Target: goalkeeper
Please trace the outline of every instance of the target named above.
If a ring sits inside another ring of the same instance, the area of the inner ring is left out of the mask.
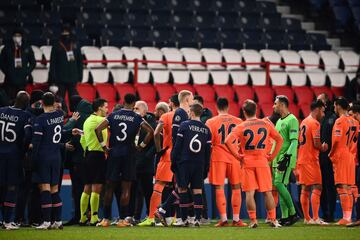
[[[280,224],[284,226],[291,226],[299,220],[290,194],[287,188],[289,182],[290,174],[296,165],[298,141],[299,125],[297,118],[288,111],[289,101],[287,97],[281,95],[276,97],[274,105],[274,112],[280,114],[281,118],[276,122],[276,129],[284,139],[284,142],[279,153],[272,163],[273,171],[273,184],[279,192],[280,200],[280,206],[282,214],[282,218],[280,220]]]

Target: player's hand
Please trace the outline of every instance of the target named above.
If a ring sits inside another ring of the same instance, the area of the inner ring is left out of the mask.
[[[72,129],[72,135],[76,136],[79,135],[80,136],[84,134],[83,130],[77,128],[73,128],[75,129]]]
[[[80,117],[80,113],[78,112],[74,112],[72,115],[71,119],[75,120],[76,122]]]
[[[72,152],[76,149],[75,148],[72,144],[69,143],[71,142],[67,142],[66,144],[65,142],[65,149],[68,151]]]
[[[289,154],[284,154],[283,158],[280,161],[278,165],[277,170],[281,172],[286,170],[287,167],[290,161],[291,155]]]
[[[326,152],[328,149],[329,148],[327,143],[323,142],[325,143],[322,143],[321,148],[321,152]]]
[[[106,154],[109,153],[110,150],[111,149],[106,146],[104,146],[103,149]]]

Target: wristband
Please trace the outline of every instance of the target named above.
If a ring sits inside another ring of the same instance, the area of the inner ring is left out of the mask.
[[[147,145],[143,142],[141,142],[139,146],[143,148],[147,147],[145,146]]]
[[[104,142],[102,142],[100,143],[101,147],[105,147],[106,145],[106,143]]]

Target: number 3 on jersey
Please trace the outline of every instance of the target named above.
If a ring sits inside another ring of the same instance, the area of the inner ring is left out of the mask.
[[[256,145],[256,148],[253,144],[254,138],[255,136],[254,132],[250,129],[245,130],[244,133],[244,137],[250,136],[245,145],[245,150],[266,149],[266,144],[265,146],[264,142],[267,136],[267,130],[264,128],[259,128],[257,132],[258,135],[262,135],[262,136]]]
[[[127,137],[127,132],[126,134],[127,127],[126,123],[122,122],[119,124],[120,130],[120,131],[122,134],[122,136],[116,136],[116,138],[117,140],[123,142],[121,141],[125,141]]]

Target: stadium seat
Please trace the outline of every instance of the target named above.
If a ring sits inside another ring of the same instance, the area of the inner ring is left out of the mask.
[[[262,103],[264,104],[259,104],[259,106],[261,110],[264,117],[272,115],[273,111],[273,105],[275,104],[271,103]]]
[[[307,43],[307,37],[306,33],[302,32],[291,32],[284,35],[284,43],[290,46],[291,49],[294,50],[298,51],[301,50],[310,50],[310,44]]]
[[[83,55],[84,55],[86,60],[90,60],[94,61],[99,60],[103,60],[103,53],[99,48],[92,46],[84,46],[80,48]],[[85,65],[89,68],[99,68],[104,67],[104,64],[100,62],[97,62],[93,63],[88,63]]]
[[[168,84],[155,84],[154,86],[156,90],[160,101],[168,102],[168,101],[172,95],[174,95],[176,91],[175,89],[172,85]]]
[[[124,96],[129,93],[131,94],[135,94],[136,92],[135,88],[134,88],[133,84],[125,83],[119,84],[121,83],[118,83],[114,85],[114,86],[118,94],[120,100],[123,100]]]
[[[252,83],[255,86],[262,86],[266,85],[266,72],[264,71],[260,71],[252,70],[254,71],[249,71],[249,76],[251,77]]]
[[[93,86],[93,85],[85,83],[80,83],[78,84],[77,84],[76,88],[80,96],[85,99],[91,102],[96,98],[96,90]]]
[[[221,47],[221,37],[219,36],[220,30],[219,32],[217,28],[213,29],[206,28],[204,29],[199,29],[197,32],[196,36],[196,40],[201,48],[215,48],[217,49]]]
[[[289,46],[285,44],[283,38],[284,38],[283,35],[284,33],[277,31],[268,31],[262,33],[262,42],[266,43],[265,44],[265,48],[267,49],[278,50],[287,49],[288,47]]]
[[[326,37],[324,34],[318,33],[307,33],[307,41],[310,45],[310,48],[315,51],[324,50],[331,50],[331,46],[327,43]]]
[[[90,73],[89,69],[85,68],[83,68],[83,75],[81,83],[88,83],[90,78]]]
[[[207,84],[194,84],[193,86],[197,94],[203,97],[204,101],[211,102],[215,101],[215,91],[212,86],[211,86]]]
[[[248,72],[244,71],[232,71],[231,70],[230,75],[233,81],[233,84],[236,85],[242,86],[243,85],[247,85],[249,81],[249,76]]]
[[[310,106],[309,102],[308,104],[304,103],[306,104],[301,104],[299,105],[300,111],[301,111],[304,118],[306,118],[311,112]]]
[[[207,84],[209,81],[209,72],[205,71],[199,71],[194,70],[190,72],[192,73],[191,74],[193,81],[194,84]]]
[[[333,72],[338,72],[340,71],[339,67],[340,63],[340,57],[336,52],[332,51],[319,51],[319,54],[324,64],[324,70],[328,72],[330,71]]]
[[[253,88],[247,85],[240,86],[238,85],[234,85],[233,88],[236,94],[238,101],[238,102],[241,106],[246,99],[249,99],[254,100],[254,92]]]
[[[256,30],[246,30],[244,31],[239,33],[240,40],[242,44],[242,48],[247,49],[255,49],[257,50],[264,49],[266,46],[265,42],[262,41],[262,33],[259,29],[258,31]]]
[[[235,12],[230,12],[226,11],[228,12],[220,12],[216,19],[216,21],[217,27],[218,27],[222,29],[234,29],[239,28],[239,25],[237,21],[238,19],[238,14]],[[216,2],[225,3],[225,4],[230,1],[218,1]]]
[[[261,50],[260,53],[261,54],[264,61],[266,62],[270,62],[281,63],[281,57],[279,53],[277,51],[273,50],[263,49],[265,50]],[[283,68],[279,65],[270,65],[270,70],[280,70]]]
[[[273,90],[274,90],[276,96],[279,95],[284,95],[288,97],[290,103],[293,103],[294,101],[294,92],[292,88],[288,86],[273,86]]]
[[[210,74],[212,78],[214,85],[227,85],[229,82],[229,72],[225,71],[211,71]]]
[[[116,102],[117,99],[116,90],[112,84],[107,83],[104,83],[100,84],[95,84],[94,86],[99,96],[100,97],[108,101],[109,102]]]
[[[108,69],[104,68],[94,68],[89,70],[94,83],[107,83],[109,80],[109,75],[110,71]]]
[[[344,88],[342,87],[331,87],[331,90],[334,95],[335,96],[337,97],[344,96]]]
[[[216,102],[214,101],[204,101],[204,107],[207,108],[212,112],[213,116],[216,116],[217,114],[216,106]]]
[[[171,25],[176,27],[177,28],[186,28],[193,27],[194,29],[194,26],[192,22],[193,14],[192,12],[188,12],[178,11],[180,12],[175,12],[173,13],[175,14],[171,15],[170,20]]]
[[[293,18],[282,18],[282,28],[288,31],[289,32],[293,32],[302,31],[301,22],[300,20]]]
[[[334,99],[333,98],[333,93],[330,88],[326,87],[312,87],[312,89],[316,97],[323,93],[326,93],[329,97],[330,100]]]
[[[299,53],[300,57],[301,55],[302,60],[305,65],[304,68],[306,71],[311,70],[317,70],[321,68],[319,67],[320,61],[320,57],[316,52],[307,50],[303,50],[299,51]],[[306,64],[312,65],[314,66],[306,66]]]
[[[164,28],[171,27],[170,22],[171,13],[168,11],[159,11],[155,10],[157,11],[152,11],[150,16],[149,17],[151,21],[151,25],[154,27],[160,28]],[[155,1],[153,2],[157,2],[159,1]],[[162,5],[164,5],[163,3]]]
[[[194,95],[196,91],[195,90],[193,86],[194,85],[186,84],[174,84],[173,86],[178,94],[181,90],[186,90],[191,91]]]
[[[254,91],[257,97],[257,101],[259,104],[270,103],[272,104],[274,100],[274,92],[272,88],[271,87],[263,86],[254,86]]]
[[[282,50],[279,52],[282,57],[284,62],[286,63],[295,64],[300,64],[301,62],[301,58],[299,54],[295,51],[289,50]],[[301,70],[299,66],[295,65],[286,65],[285,68],[286,71],[297,71]]]
[[[133,60],[137,59],[139,60],[143,60],[143,55],[140,49],[136,47],[122,47],[121,49],[124,55],[124,58],[127,60]],[[132,62],[128,62],[127,64],[127,68],[134,68],[134,63]],[[141,68],[145,68],[145,65],[142,63],[138,63],[138,67]]]
[[[183,61],[183,57],[182,53],[179,49],[175,48],[162,48],[161,50],[164,56],[166,61],[178,62],[182,62]],[[170,69],[185,69],[185,65],[183,64],[178,64],[168,63],[167,66]]]
[[[238,22],[239,24],[240,29],[241,29],[246,32],[250,32],[260,30],[260,28],[258,22],[259,15],[255,14],[251,14],[247,15],[248,14],[242,14],[239,18]]]
[[[314,94],[310,87],[302,86],[304,87],[293,87],[293,90],[295,94],[297,101],[298,105],[305,104],[311,104],[314,99]]]
[[[235,102],[231,101],[229,101],[229,114],[230,114],[236,117],[240,117],[240,109],[239,105]],[[217,114],[215,113],[217,112],[213,112],[213,115]]]
[[[238,49],[243,48],[243,45],[239,39],[240,39],[240,32],[232,30],[226,29],[219,32],[219,40],[220,38],[222,48],[229,48]]]
[[[36,68],[32,71],[31,75],[33,79],[33,83],[36,84],[43,84],[48,82],[49,70],[48,68]]]
[[[198,33],[195,29],[191,28],[177,28],[177,29],[173,31],[172,36],[173,41],[175,42],[175,46],[178,48],[199,48],[199,42],[197,41],[198,37]]]
[[[50,61],[51,52],[52,46],[41,46],[40,49],[42,51],[43,55],[44,56],[46,61],[47,61],[46,65],[48,68],[50,64],[49,60]]]
[[[259,27],[267,31],[272,31],[281,30],[282,24],[281,16],[279,15],[275,15],[272,14],[268,15],[263,15],[263,16],[259,18]]]
[[[170,72],[167,70],[153,70],[152,69],[151,74],[153,78],[154,83],[159,84],[168,83],[170,78]]]
[[[149,84],[136,84],[135,87],[140,99],[146,102],[152,102],[156,101],[156,91],[153,85]]]
[[[3,72],[1,70],[0,73],[0,84],[3,84],[5,79],[5,76]]]
[[[206,12],[200,11],[202,12],[197,13],[193,18],[192,24],[197,28],[203,29],[206,28],[212,28],[216,27],[215,16],[215,12]]]
[[[192,10],[190,2],[192,1],[189,0],[184,0],[180,1],[167,1],[169,5],[170,9],[178,11],[188,11]]]
[[[228,85],[213,85],[213,87],[215,91],[217,97],[224,97],[228,99],[230,103],[230,101],[234,101],[235,99],[235,93],[232,87]]]
[[[347,77],[345,73],[341,72],[331,72],[327,73],[329,79],[332,87],[337,87],[341,88],[345,86]]]
[[[150,39],[152,40],[156,47],[160,48],[167,47],[175,47],[176,45],[175,41],[172,37],[173,31],[171,28],[155,28],[157,29],[152,29],[154,30],[150,32]]]
[[[146,69],[139,69],[138,72],[138,76],[137,83],[142,84],[146,84],[150,82],[150,70]]]
[[[134,10],[130,9],[130,10],[126,12],[127,13],[123,15],[124,17],[124,21],[125,25],[133,27],[140,27],[149,26],[151,25],[150,20],[149,18],[148,20],[148,14],[147,10]]]
[[[184,57],[186,62],[202,62],[202,57],[201,53],[198,49],[192,48],[181,48],[180,50]],[[190,69],[205,69],[205,67],[203,65],[199,64],[186,64],[187,68]]]
[[[190,81],[190,72],[186,70],[173,70],[172,72],[171,70],[171,75],[174,81],[174,84],[188,84]]]
[[[287,85],[288,79],[288,74],[285,72],[270,71],[270,77],[271,83],[273,87],[283,86]]]
[[[215,49],[207,48],[202,48],[200,51],[204,58],[206,62],[217,62],[221,63],[222,61],[222,56],[219,50]],[[206,65],[207,69],[224,69],[224,68],[221,64],[215,65],[211,64],[213,65]]]
[[[146,60],[150,60],[161,61],[163,60],[163,55],[161,51],[157,48],[153,47],[145,47],[141,48],[141,50],[143,53]],[[165,67],[165,65],[161,63],[146,63],[147,67],[151,69],[164,69]]]
[[[294,114],[295,117],[299,118],[300,116],[300,109],[296,104],[292,103],[290,103],[289,108],[290,113]]]
[[[258,51],[254,50],[250,50],[244,49],[240,50],[241,57],[243,58],[245,63],[257,63],[261,62],[261,55]],[[248,70],[258,69],[262,69],[260,64],[250,64],[252,65],[247,65],[244,67]]]
[[[147,102],[148,108],[148,112],[149,112],[153,113],[155,110],[157,103],[158,102],[153,101],[151,102]]]
[[[34,55],[36,62],[36,67],[44,67],[44,66],[43,62],[41,62],[43,59],[43,53],[39,47],[32,45],[31,47],[34,53]]]
[[[123,53],[119,48],[112,46],[104,46],[100,48],[106,60],[114,61],[117,60],[122,60],[123,58]],[[119,62],[107,62],[107,67],[112,68],[124,68],[125,66],[123,63]]]
[[[317,87],[321,86],[325,86],[326,82],[326,73],[321,70],[317,71],[315,71],[307,72],[307,75],[310,81],[311,86],[317,86]]]
[[[360,58],[359,54],[356,53],[352,51],[339,51],[338,53],[344,65],[344,71],[347,72],[357,72],[359,68]]]
[[[221,49],[220,51],[226,63],[240,63],[242,62],[242,58],[239,51],[234,49]],[[245,69],[244,68],[244,66],[238,65],[226,65],[226,69],[231,70]]]
[[[289,80],[290,78],[291,84],[294,88],[295,87],[305,86],[307,82],[307,78],[306,73],[302,72],[288,72]]]

